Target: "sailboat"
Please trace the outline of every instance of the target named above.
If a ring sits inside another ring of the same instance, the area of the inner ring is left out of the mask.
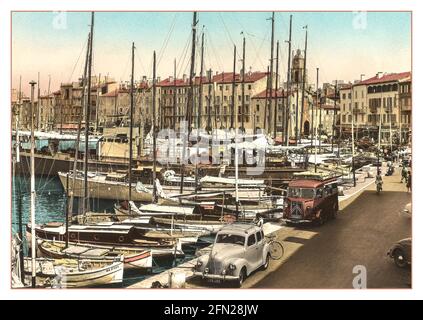
[[[35,212],[35,187],[34,154],[35,146],[34,123],[34,117],[31,116],[31,193],[30,210],[31,222],[27,227],[29,234],[28,240],[31,242],[31,257],[24,258],[24,266],[23,271],[26,277],[31,278],[31,287],[49,287],[53,286],[66,288],[75,287],[81,287],[121,283],[123,279],[123,256],[117,255],[111,259],[91,259],[94,257],[79,259],[56,259],[38,258],[36,255],[36,235]],[[31,81],[31,115],[34,114],[34,89],[35,81]],[[94,13],[92,13],[91,20],[91,35],[92,33],[94,18]],[[91,54],[92,42],[92,36],[89,47]]]

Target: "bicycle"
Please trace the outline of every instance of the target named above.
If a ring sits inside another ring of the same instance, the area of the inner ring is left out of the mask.
[[[274,239],[276,239],[276,235],[269,235],[265,236],[268,240],[270,257],[274,260],[278,260],[282,258],[284,254],[284,248],[281,242],[278,241]]]

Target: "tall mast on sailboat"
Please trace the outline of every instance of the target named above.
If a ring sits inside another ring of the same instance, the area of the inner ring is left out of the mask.
[[[302,81],[302,97],[301,106],[300,125],[300,140],[303,132],[303,124],[304,102],[306,79],[306,71],[307,51],[307,44],[308,32],[308,28],[307,24],[304,28],[306,29],[305,42],[304,59],[304,63]]]
[[[271,109],[273,97],[272,91],[273,87],[273,70],[274,50],[274,30],[275,12],[272,12],[271,22],[271,47],[270,64],[269,85],[270,93],[268,96],[269,102],[268,100],[268,105],[265,107],[269,109],[269,113],[268,116],[270,120],[271,118]],[[268,132],[270,133],[271,131],[271,123],[269,120]],[[267,121],[267,119],[264,120]]]
[[[292,15],[290,15],[289,33],[288,48],[288,58],[287,79],[287,103],[285,115],[286,116],[285,123],[285,141],[287,147],[289,144],[289,125],[291,113],[290,108],[291,110],[291,55],[292,33]]]
[[[192,46],[191,55],[190,78],[190,88],[188,92],[187,106],[186,115],[186,120],[188,124],[188,128],[185,128],[187,131],[183,140],[182,158],[181,169],[181,177],[180,194],[184,193],[183,192],[184,185],[185,165],[186,150],[189,141],[189,137],[191,129],[192,109],[194,104],[193,83],[195,62],[196,38],[197,13],[197,12],[193,11],[192,35]]]
[[[133,122],[134,100],[134,54],[135,46],[133,41],[132,46],[132,53],[131,76],[131,80],[130,103],[130,107],[129,114],[130,118],[129,131],[129,154],[128,175],[128,202],[132,201],[132,171],[133,149]],[[131,211],[131,207],[129,204],[129,214]]]
[[[73,213],[73,205],[75,188],[77,171],[77,166],[79,155],[80,136],[81,132],[81,124],[83,115],[81,111],[78,122],[77,137],[75,147],[75,153],[73,166],[72,185],[72,191],[70,195],[70,198],[68,206],[68,213],[71,214]],[[90,41],[91,35],[89,32],[88,37],[86,57],[82,82],[82,101],[81,99],[82,104],[82,108],[86,108],[86,103],[87,94],[86,90],[87,78],[87,72],[89,55]]]
[[[198,162],[200,161],[199,148],[200,135],[201,119],[202,115],[203,99],[203,79],[204,57],[204,31],[202,32],[201,53],[201,61],[200,74],[199,87],[200,85],[199,92],[199,100],[197,116],[197,141],[196,154],[195,175],[195,192],[198,192],[199,187],[198,182]]]
[[[90,117],[91,95],[91,81],[92,59],[92,46],[93,40],[94,18],[94,11],[91,14],[91,20],[90,35],[89,46],[88,65],[88,69],[87,98],[87,102],[85,108],[85,147],[84,170],[84,189],[83,214],[85,214],[88,209],[89,205],[88,184],[88,171],[89,149],[89,145],[88,141],[89,137]]]
[[[245,55],[246,51],[245,40],[245,36],[243,36],[243,43],[242,62],[242,84],[241,89],[242,93],[241,122],[241,126],[242,132],[243,134],[245,129],[244,122],[245,102],[245,79],[246,75],[245,68]],[[253,128],[253,133],[255,132],[255,128]]]
[[[156,165],[157,161],[156,142],[156,135],[157,131],[156,124],[156,53],[154,50],[153,55],[153,108],[153,203],[157,202],[157,195],[156,174]]]
[[[35,168],[35,148],[34,125],[34,87],[36,83],[34,80],[29,83],[31,86],[31,103],[30,107],[31,121],[31,149],[30,156],[31,154],[30,163],[30,189],[31,193],[30,204],[30,210],[31,232],[31,266],[32,280],[31,284],[34,289],[36,285],[36,246],[35,223]]]
[[[279,78],[278,80],[279,74],[279,41],[277,41],[276,50],[276,63],[275,78],[276,76],[275,83],[275,89],[274,100],[275,98],[274,107],[273,117],[274,125],[273,129],[274,131],[273,133],[274,139],[276,139],[277,133],[277,119],[278,99],[278,92]]]

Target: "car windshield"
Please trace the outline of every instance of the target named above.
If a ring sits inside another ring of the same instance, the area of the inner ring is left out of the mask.
[[[244,246],[245,238],[245,237],[238,235],[231,234],[227,234],[223,233],[224,234],[218,234],[216,239],[216,243],[224,243],[235,244],[239,245]]]
[[[300,198],[313,199],[315,196],[315,190],[311,188],[288,188],[288,196],[294,198]]]

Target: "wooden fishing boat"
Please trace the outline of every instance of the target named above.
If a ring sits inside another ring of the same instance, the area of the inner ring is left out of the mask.
[[[174,256],[183,256],[184,254],[181,247],[181,243],[176,239],[162,239],[152,240],[141,237],[136,229],[131,225],[126,225],[110,223],[104,223],[95,225],[72,225],[68,227],[69,237],[69,243],[85,244],[107,246],[111,248],[118,247],[123,247],[147,250],[151,250],[153,257]],[[35,225],[35,234],[37,239],[60,241],[65,241],[67,237],[65,225],[59,223],[50,223],[42,225]],[[30,225],[27,225],[27,239],[31,240],[30,229]]]
[[[36,282],[38,287],[67,288],[76,288],[102,286],[106,285],[122,283],[123,279],[124,265],[122,255],[113,260],[95,259],[62,259],[36,258]],[[31,275],[32,270],[31,265],[31,258],[24,258],[24,271],[26,276]]]
[[[43,256],[56,259],[71,258],[79,259],[83,258],[93,259],[114,260],[118,256],[122,255],[124,258],[124,267],[125,271],[134,270],[150,270],[152,267],[152,257],[151,250],[146,250],[140,249],[119,247],[117,248],[114,247],[110,248],[87,244],[70,244],[66,249],[66,243],[62,241],[41,240],[38,244],[38,249]]]
[[[188,229],[189,228],[202,228],[206,230],[211,233],[215,233],[219,231],[225,224],[233,222],[235,220],[233,217],[225,216],[221,219],[217,219],[213,216],[194,215],[187,219],[184,217],[169,218],[161,217],[152,217],[151,223],[160,226],[166,226],[168,227],[173,226],[176,228]]]

